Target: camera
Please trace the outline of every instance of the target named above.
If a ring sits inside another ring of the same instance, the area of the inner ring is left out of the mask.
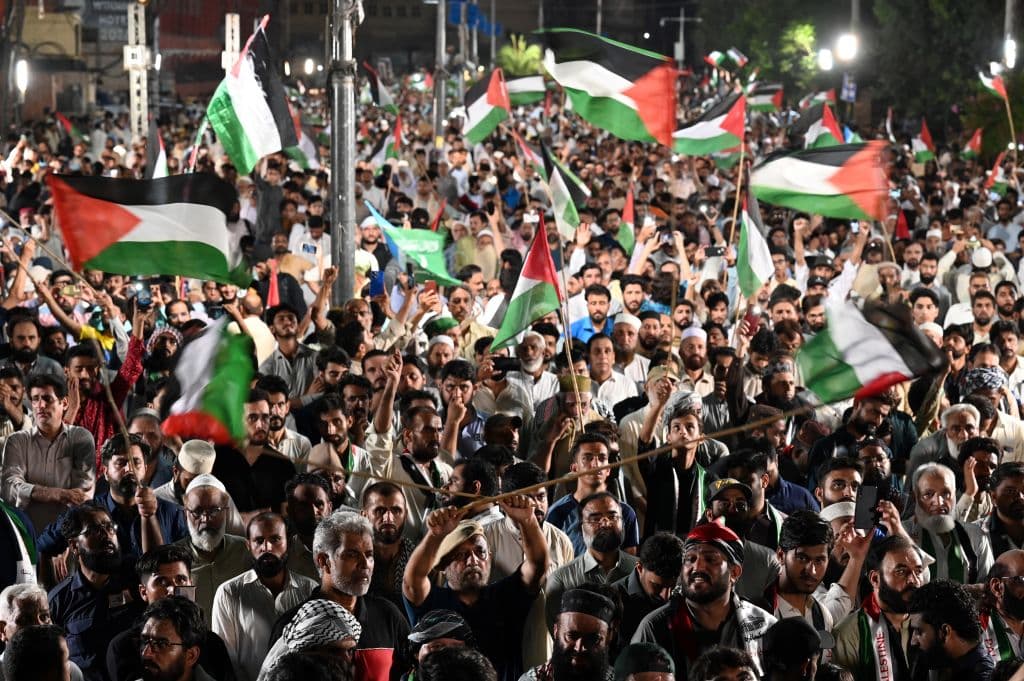
[[[513,371],[518,371],[520,368],[520,362],[517,358],[499,357],[492,358],[495,372],[502,373]]]

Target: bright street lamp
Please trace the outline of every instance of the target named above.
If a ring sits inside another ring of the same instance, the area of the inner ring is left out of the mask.
[[[1013,69],[1015,65],[1017,54],[1017,45],[1015,40],[1011,37],[1007,37],[1004,42],[1004,63],[1008,69]]]
[[[823,71],[828,71],[832,70],[834,63],[833,53],[830,49],[824,48],[819,50],[817,60],[819,69]]]
[[[315,64],[313,58],[306,58],[304,65],[304,70],[306,75],[312,75],[315,70]]]
[[[853,60],[857,55],[859,44],[858,35],[851,33],[845,33],[840,36],[837,42],[835,56],[839,61],[848,62]]]
[[[283,65],[283,69],[285,77],[290,77],[291,75],[291,71],[290,62],[286,61],[285,61]]]
[[[15,68],[15,83],[22,99],[23,99],[28,87],[29,74],[27,61],[23,59],[19,59],[16,63]]]

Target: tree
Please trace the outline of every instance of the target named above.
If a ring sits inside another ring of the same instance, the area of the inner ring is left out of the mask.
[[[524,36],[512,34],[510,38],[510,43],[502,46],[498,52],[497,61],[507,77],[536,75],[541,73],[542,52],[540,46],[533,44],[528,44]]]

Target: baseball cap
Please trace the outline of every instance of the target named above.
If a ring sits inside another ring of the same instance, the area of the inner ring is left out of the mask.
[[[726,491],[732,489],[738,489],[742,491],[749,502],[752,500],[752,491],[749,486],[733,478],[722,478],[713,481],[708,484],[706,488],[707,492],[706,496],[707,502],[712,502],[719,496]]]
[[[204,440],[195,439],[186,441],[178,452],[177,461],[178,466],[189,473],[196,475],[210,474],[212,472],[217,452],[212,444]]]
[[[470,539],[477,536],[484,536],[483,528],[478,522],[470,520],[463,520],[456,527],[456,528],[443,539],[437,552],[435,562],[432,568],[437,566],[443,562],[445,558],[461,544]]]
[[[808,277],[807,284],[808,289],[815,286],[821,286],[827,288],[829,283],[824,277],[816,276]]]
[[[779,620],[768,629],[762,640],[763,651],[766,659],[770,658],[772,667],[785,671],[788,666],[798,664],[818,655],[823,650],[835,648],[835,639],[829,632],[817,630],[802,617],[790,617]]]
[[[523,419],[517,415],[511,415],[499,412],[490,416],[485,423],[485,430],[498,429],[511,425],[514,428],[518,429],[522,427],[523,423]]]

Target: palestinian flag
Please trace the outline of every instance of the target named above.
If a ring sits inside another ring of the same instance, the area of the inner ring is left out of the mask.
[[[403,259],[413,265],[416,282],[435,281],[442,286],[458,286],[461,282],[450,275],[446,269],[444,251],[447,235],[426,229],[414,229],[396,228],[366,200],[365,204],[384,235],[389,248],[396,259]]]
[[[547,182],[548,177],[544,159],[542,155],[529,146],[515,130],[512,130],[513,139],[515,139],[520,159],[524,164],[532,168],[537,175]]]
[[[233,186],[212,174],[171,175],[155,180],[134,180],[99,177],[49,175],[46,180],[53,194],[54,206],[74,270],[80,271],[86,268],[127,275],[153,276],[158,275],[178,276],[248,285],[251,280],[240,251],[226,226],[227,217],[237,196]]]
[[[804,136],[804,148],[816,148],[841,144],[845,141],[844,136],[832,112],[831,107],[823,103],[819,103],[806,110],[790,128],[790,133]]]
[[[856,132],[847,126],[844,125],[843,128],[844,141],[848,144],[853,143],[861,143],[865,140]]]
[[[573,29],[549,29],[543,33],[546,44],[544,66],[550,76],[564,88],[574,111],[584,119],[622,139],[669,144],[675,124],[677,72],[670,58],[589,33]]]
[[[277,69],[280,62],[272,52],[264,30],[270,18],[267,14],[246,44],[237,62],[218,87],[208,105],[207,116],[222,146],[241,175],[249,174],[262,157],[298,144],[282,83]]]
[[[289,106],[290,113],[298,141],[297,145],[284,149],[285,154],[294,161],[304,170],[319,169],[319,157],[315,143],[304,130],[301,123],[301,110]]]
[[[1001,76],[997,75],[989,77],[979,71],[979,77],[984,88],[988,90],[993,95],[1003,100],[1007,100],[1008,96],[1004,81]]]
[[[743,141],[745,127],[746,99],[742,93],[734,93],[723,99],[690,125],[673,133],[673,152],[691,155],[703,155],[735,146]]]
[[[770,112],[781,110],[784,96],[783,86],[780,84],[755,84],[748,89],[747,100],[747,105],[751,111]]]
[[[376,70],[372,68],[368,62],[364,61],[363,65],[368,73],[368,81],[372,100],[375,106],[384,111],[394,114],[398,114],[398,108],[386,86],[382,83]]]
[[[982,127],[975,130],[967,144],[961,153],[961,156],[966,159],[976,159],[981,155],[982,139]]]
[[[169,176],[169,174],[166,151],[163,139],[155,120],[150,122],[149,132],[147,140],[147,159],[146,164],[145,179],[156,179]]]
[[[806,387],[827,404],[854,396],[861,399],[881,393],[894,385],[945,368],[946,360],[939,348],[914,325],[907,306],[884,306],[870,303],[861,310],[852,303],[847,302],[829,306],[827,310],[828,326],[806,343],[795,356]]]
[[[897,240],[906,240],[910,239],[911,235],[909,224],[906,213],[900,206],[897,211],[894,235]]]
[[[829,90],[813,93],[800,100],[798,107],[801,110],[805,110],[818,103],[829,103],[834,106],[837,102],[834,88]]]
[[[487,138],[501,122],[509,118],[511,107],[509,96],[501,68],[496,68],[467,91],[465,100],[466,118],[464,135],[467,141],[475,145]]]
[[[727,50],[728,57],[740,68],[744,67],[748,63],[749,59],[735,47],[732,47]]]
[[[577,206],[583,204],[590,195],[589,191],[580,179],[561,163],[544,146],[543,150],[545,165],[552,202],[552,206],[559,232],[565,240],[574,238],[575,232],[580,223]]]
[[[197,337],[182,348],[174,373],[181,390],[181,396],[171,405],[168,417],[163,422],[162,427],[164,434],[179,436],[182,440],[202,439],[225,445],[242,442],[246,435],[244,407],[254,373],[252,340],[245,334],[232,334],[227,331],[228,316],[213,322]]]
[[[187,172],[194,172],[197,164],[200,148],[205,142],[206,133],[209,127],[209,119],[204,116],[197,130],[197,134],[192,147],[189,151],[189,162]]]
[[[765,239],[758,209],[755,201],[752,210],[748,210],[748,201],[744,199],[739,243],[736,262],[738,282],[741,291],[746,298],[753,298],[760,289],[772,276],[774,268],[768,244]]]
[[[731,169],[737,164],[741,156],[742,146],[738,145],[729,149],[715,152],[710,155],[717,168],[726,169]]]
[[[1009,183],[1006,177],[1003,163],[1006,152],[1004,151],[999,154],[991,171],[984,185],[986,190],[993,192],[1001,196],[1005,195]]]
[[[911,145],[915,163],[922,163],[935,158],[935,147],[931,136],[924,118],[922,118],[921,130],[919,134],[913,138]]]
[[[506,85],[510,101],[513,106],[517,106],[535,103],[541,101],[545,98],[546,90],[543,77],[539,75],[515,78],[506,80]]]
[[[542,216],[541,221],[528,250],[513,292],[508,302],[507,310],[489,350],[491,352],[513,344],[520,333],[529,328],[530,324],[546,314],[559,309],[560,304],[564,298],[559,287],[554,264],[547,240]]]
[[[55,112],[55,117],[71,140],[74,145],[80,142],[86,142],[90,139],[88,135],[83,135],[77,127],[69,119],[59,112]]]
[[[704,57],[704,61],[709,65],[716,68],[720,67],[724,62],[726,58],[726,55],[719,51],[715,50]]]
[[[635,210],[634,187],[632,182],[627,191],[625,204],[622,211],[620,224],[616,239],[622,247],[626,250],[627,254],[632,255],[635,245]]]
[[[760,201],[822,216],[863,220],[884,219],[888,182],[882,163],[881,155],[887,144],[881,141],[871,141],[863,144],[842,145],[774,154],[753,170],[750,179],[750,189]]]
[[[389,159],[399,159],[401,154],[402,134],[402,119],[397,117],[393,126],[391,134],[385,136],[380,139],[371,154],[370,163],[376,168],[378,174]]]

